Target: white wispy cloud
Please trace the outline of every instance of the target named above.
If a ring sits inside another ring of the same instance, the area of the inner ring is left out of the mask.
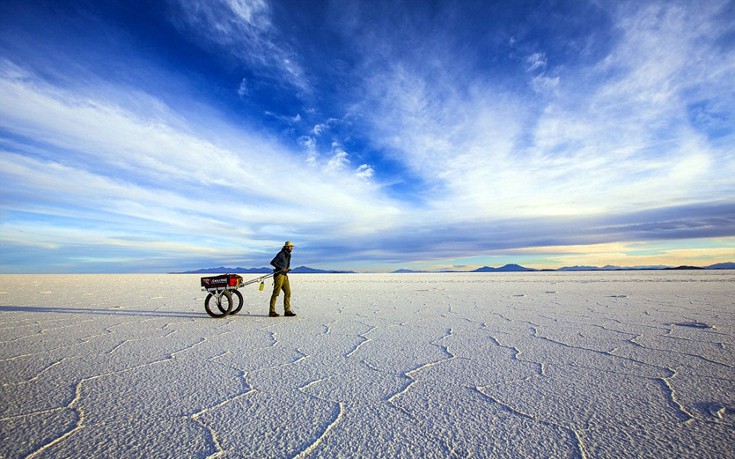
[[[543,75],[537,75],[532,78],[530,83],[531,88],[537,93],[543,94],[547,94],[552,92],[559,86],[560,82],[560,77],[551,77]]]
[[[247,96],[249,93],[249,86],[247,81],[244,77],[241,81],[237,91],[238,95],[243,98]]]
[[[312,132],[315,136],[320,136],[326,133],[331,127],[339,122],[339,120],[335,118],[329,118],[324,122],[313,125]]]
[[[547,61],[545,54],[537,52],[530,55],[526,60],[528,65],[527,72],[533,72],[537,70],[543,71],[546,67]]]
[[[539,100],[478,78],[466,82],[451,73],[426,73],[400,56],[389,67],[377,68],[370,81],[372,98],[364,105],[381,107],[370,120],[377,138],[417,175],[436,187],[430,202],[444,219],[496,217],[527,215],[580,215],[706,201],[724,185],[732,190],[735,171],[728,148],[718,148],[687,122],[688,106],[697,99],[691,95],[709,84],[717,87],[712,93],[727,93],[735,76],[732,53],[723,56],[717,40],[726,30],[717,28],[718,3],[702,6],[663,3],[650,7],[633,2],[610,12],[622,36],[607,56],[595,65],[558,69],[559,75],[547,76],[549,64],[543,52],[530,55],[523,65],[538,75],[532,86],[547,96]]]
[[[332,143],[332,155],[327,162],[325,166],[326,172],[330,173],[343,170],[348,163],[348,159],[349,155],[340,144],[336,143]]]
[[[140,94],[135,106],[156,105],[155,117],[145,111],[132,112],[129,108],[132,97],[128,94],[123,106],[120,101],[88,97],[78,90],[72,93],[56,87],[6,61],[0,75],[0,115],[4,129],[41,146],[32,149],[23,143],[7,143],[0,153],[0,176],[5,185],[3,210],[10,216],[6,234],[18,233],[25,224],[43,215],[51,220],[36,226],[39,244],[53,244],[62,235],[70,235],[80,220],[94,226],[108,241],[120,234],[152,234],[159,242],[166,238],[181,240],[184,248],[194,239],[214,237],[240,250],[246,245],[257,248],[260,241],[289,234],[306,235],[324,228],[347,234],[385,226],[399,211],[398,204],[381,195],[381,190],[346,168],[347,153],[338,145],[334,147],[334,156],[322,171],[309,169],[300,153],[230,126],[222,120],[210,120],[211,125],[192,128],[185,120],[148,95]],[[210,134],[216,132],[217,143],[196,134],[197,129]]]
[[[307,93],[311,91],[311,86],[304,74],[298,55],[287,45],[274,37],[277,32],[272,23],[272,15],[270,3],[264,0],[179,0],[182,17],[176,16],[174,20],[179,27],[192,34],[207,45],[214,45],[230,55],[242,60],[261,74],[289,84]],[[241,82],[239,92],[246,88]]]
[[[374,175],[374,171],[373,167],[367,164],[362,164],[357,168],[356,173],[357,176],[366,180],[368,180]]]

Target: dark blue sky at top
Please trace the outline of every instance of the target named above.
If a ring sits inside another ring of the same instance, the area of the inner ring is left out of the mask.
[[[360,93],[360,41],[370,43],[390,38],[389,49],[379,51],[371,64],[381,66],[399,55],[411,66],[429,68],[435,66],[455,68],[458,81],[468,83],[477,78],[490,79],[512,91],[525,92],[526,55],[543,48],[549,61],[560,60],[567,67],[588,65],[604,57],[616,40],[607,13],[590,3],[537,1],[531,2],[429,2],[279,2],[273,9],[274,37],[304,66],[310,89],[293,88],[271,69],[242,59],[201,40],[200,36],[182,31],[175,17],[182,7],[174,2],[84,1],[58,2],[52,1],[8,2],[3,7],[10,11],[3,22],[3,29],[28,49],[17,50],[27,56],[37,54],[33,67],[48,80],[74,78],[54,72],[55,66],[84,65],[84,70],[108,81],[153,91],[175,106],[184,90],[191,98],[202,99],[250,123],[263,123],[267,129],[278,129],[279,116],[314,116],[314,123],[329,117],[340,118],[351,109],[347,104]],[[346,13],[357,16],[355,28],[335,30],[331,25],[342,20]],[[243,80],[247,81],[248,95],[239,97],[237,89]],[[152,66],[161,74],[149,75]]]
[[[666,240],[661,252],[687,250],[687,239],[706,239],[706,256],[725,258],[733,251],[732,181],[734,108],[732,87],[735,10],[732,1],[707,1],[700,8],[687,2],[479,1],[174,1],[4,1],[0,7],[0,55],[6,100],[24,107],[7,107],[0,115],[0,137],[8,161],[29,168],[49,165],[98,184],[85,191],[62,189],[53,197],[23,178],[24,171],[7,169],[3,202],[31,199],[30,209],[6,204],[7,247],[67,246],[61,235],[87,225],[104,241],[123,241],[115,259],[134,264],[146,248],[125,241],[138,239],[142,231],[160,253],[160,266],[217,262],[229,249],[244,263],[260,259],[265,242],[297,237],[311,264],[386,266],[408,262],[430,266],[528,259],[530,264],[561,263],[570,246],[588,244],[634,244]],[[216,200],[230,192],[250,207],[199,242],[201,229],[185,229],[187,218],[218,219],[216,214],[132,197],[123,203],[109,192],[124,183],[132,194],[171,192],[170,199]],[[227,186],[217,186],[216,171],[197,171],[214,156],[237,159],[226,168]],[[99,244],[72,248],[106,266]],[[186,250],[209,250],[207,243],[222,250],[210,256],[186,254]],[[128,132],[151,136],[149,144],[124,137]],[[87,124],[88,130],[65,125],[63,117]],[[672,227],[689,230],[668,232],[660,219],[663,213]],[[42,228],[29,240],[24,239],[30,224]],[[277,209],[274,216],[255,216],[260,208]],[[99,192],[100,207],[81,195]],[[70,262],[77,269],[98,269],[97,265]],[[188,248],[157,248],[174,240]],[[273,192],[299,183],[299,191]],[[92,127],[108,117],[114,125]],[[57,113],[49,121],[37,113]],[[18,102],[13,92],[29,98]],[[138,210],[157,206],[150,214]]]

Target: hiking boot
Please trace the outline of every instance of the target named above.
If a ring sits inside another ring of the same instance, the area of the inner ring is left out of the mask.
[[[279,317],[280,315],[276,312],[270,312],[269,315],[271,317]]]
[[[293,317],[291,316],[296,316],[296,314],[294,312],[290,311],[286,311],[284,315],[286,316]]]

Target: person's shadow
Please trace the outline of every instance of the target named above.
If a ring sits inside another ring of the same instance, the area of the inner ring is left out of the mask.
[[[195,312],[167,311],[158,311],[118,309],[82,308],[60,307],[28,306],[22,306],[0,305],[0,312],[48,313],[67,314],[82,314],[93,315],[116,316],[134,316],[153,317],[176,318],[199,318],[210,317],[204,312],[199,313]]]
[[[62,307],[30,306],[20,306],[0,305],[0,312],[50,313],[99,315],[110,316],[132,316],[153,317],[176,318],[210,318],[210,316],[204,312],[156,311],[121,309],[80,308]],[[262,314],[247,312],[241,312],[225,316],[228,317],[236,316],[249,317],[269,317],[269,314]]]

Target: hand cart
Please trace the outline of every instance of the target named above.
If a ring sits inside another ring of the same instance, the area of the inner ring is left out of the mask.
[[[219,318],[236,314],[240,311],[243,305],[243,299],[242,294],[237,290],[241,287],[256,283],[260,283],[259,290],[263,290],[265,279],[273,277],[274,273],[270,273],[257,278],[243,282],[243,278],[236,274],[226,274],[201,278],[201,286],[203,291],[209,292],[205,300],[204,306],[207,313],[212,317]],[[237,305],[233,305],[233,294],[237,299]]]

